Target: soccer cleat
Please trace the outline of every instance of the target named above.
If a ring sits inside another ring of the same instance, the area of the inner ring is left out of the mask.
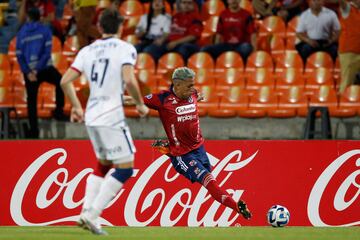
[[[108,235],[108,233],[104,230],[101,227],[101,226],[95,223],[88,219],[84,216],[81,216],[79,222],[78,220],[78,225],[85,229],[86,229],[92,232],[93,234],[98,235]],[[81,224],[81,225],[79,224],[80,222]]]
[[[252,216],[252,215],[245,202],[241,200],[239,200],[237,204],[239,213],[246,219],[250,219]]]
[[[78,226],[84,229],[84,230],[88,230],[88,229],[85,223],[81,217],[77,222],[77,226]]]

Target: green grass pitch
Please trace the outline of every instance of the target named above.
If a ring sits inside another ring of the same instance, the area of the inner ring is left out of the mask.
[[[243,240],[248,240],[252,239],[261,240],[280,240],[284,239],[299,240],[360,240],[360,227],[337,228],[301,227],[286,227],[282,228],[262,227],[234,227],[224,228],[218,227],[216,228],[210,227],[143,227],[139,228],[135,227],[108,227],[104,228],[108,231],[109,236],[97,236],[93,235],[89,232],[77,227],[72,227],[58,226],[56,227],[0,227],[0,240],[65,240],[112,239],[122,240],[133,239],[141,239],[160,240],[164,239],[175,240],[197,240],[201,239],[208,240],[222,239]]]

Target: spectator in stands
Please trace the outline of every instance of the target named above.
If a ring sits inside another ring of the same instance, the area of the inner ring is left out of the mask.
[[[295,46],[301,56],[304,62],[306,62],[307,57],[313,53],[317,51],[324,51],[329,53],[335,62],[337,54],[338,42],[340,27],[339,21],[334,11],[324,7],[324,0],[310,0],[310,8],[301,14],[298,25],[296,31],[296,35],[302,41]]]
[[[37,95],[39,86],[42,82],[46,81],[55,85],[56,87],[56,107],[54,111],[54,118],[60,120],[66,120],[66,116],[63,114],[64,98],[64,94],[60,86],[61,75],[56,68],[52,66],[51,56],[52,38],[50,29],[42,24],[40,21],[40,13],[38,8],[32,8],[28,10],[28,20],[21,28],[17,35],[16,48],[16,55],[22,71],[24,75],[26,91],[27,91],[27,101],[28,115],[30,126],[28,137],[33,138],[38,138],[39,134],[37,114]]]
[[[139,23],[136,28],[135,35],[140,39],[140,43],[135,46],[138,53],[142,51],[145,47],[151,44],[154,44],[159,46],[163,45],[170,31],[171,16],[165,13],[165,9],[164,0],[151,0],[149,12],[150,13],[142,15]]]
[[[10,41],[15,37],[19,26],[19,23],[17,13],[17,7],[16,0],[10,0],[9,3],[8,9],[6,11],[4,15],[4,22],[3,26],[0,27],[0,53],[2,53],[7,54]]]
[[[195,43],[200,37],[203,29],[202,22],[199,13],[195,9],[193,0],[177,0],[178,6],[178,12],[173,16],[169,35],[167,39],[163,45],[159,46],[155,44],[152,44],[142,50],[145,52],[151,54],[153,58],[157,61],[164,53],[169,52],[177,52],[183,56],[185,63],[191,55],[199,50],[199,46]]]
[[[40,14],[41,22],[51,28],[53,35],[57,36],[63,43],[65,40],[65,36],[61,24],[59,20],[55,18],[55,6],[52,1],[53,0],[23,0],[21,3],[20,10],[19,19],[20,17],[20,22],[23,23],[26,21],[26,15],[27,11],[31,8],[38,8],[40,12]]]
[[[61,20],[63,17],[64,8],[66,4],[69,1],[67,0],[53,0],[53,2],[55,6],[55,18],[59,20]]]
[[[350,3],[345,0],[340,0],[340,8],[339,10],[340,14],[341,32],[339,42],[339,56],[341,72],[341,81],[339,89],[340,94],[344,92],[347,86],[358,82],[356,79],[356,74],[360,72],[360,31],[356,29],[356,25],[360,23],[360,0],[354,0]]]
[[[77,31],[77,36],[80,49],[81,48],[87,45],[96,39],[102,37],[94,21],[96,14],[96,7],[99,1],[95,0],[78,0],[73,3],[75,3],[75,15]]]
[[[255,12],[257,16],[256,17],[260,19],[266,18],[266,17],[270,16],[275,15],[275,8],[277,4],[277,0],[268,0],[270,1],[264,0],[252,0],[252,5]]]
[[[243,57],[244,63],[252,51],[256,49],[256,38],[255,25],[251,14],[247,11],[241,8],[239,4],[241,0],[227,0],[228,8],[223,11],[220,15],[219,21],[217,27],[217,32],[215,36],[214,45],[205,46],[200,50],[207,52],[215,59],[222,53],[226,51],[236,51]]]
[[[294,17],[301,14],[305,2],[303,1],[305,0],[284,0],[282,1],[278,1],[278,3],[274,10],[274,11],[278,17],[279,16],[283,18],[285,22],[287,22],[291,20]]]

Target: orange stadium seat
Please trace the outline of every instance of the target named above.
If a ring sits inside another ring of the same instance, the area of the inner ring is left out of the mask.
[[[334,81],[333,76],[331,70],[326,68],[321,67],[319,68],[314,69],[314,71],[306,73],[305,77],[306,79],[306,86],[305,84],[306,91],[310,91],[310,92],[320,88],[321,85],[328,85],[333,87],[334,89]]]
[[[11,58],[16,57],[16,37],[15,37],[10,41],[9,45],[8,54]]]
[[[216,71],[222,72],[226,70],[224,69],[231,68],[236,68],[242,71],[244,70],[244,65],[243,60],[240,54],[234,51],[228,51],[221,54],[221,55],[217,57],[215,67]]]
[[[200,94],[204,96],[204,100],[198,102],[198,113],[200,117],[206,116],[207,115],[209,111],[214,111],[212,110],[218,109],[219,105],[219,98],[216,94],[215,90],[215,86],[211,85],[204,85],[202,86],[201,86],[197,89]]]
[[[123,2],[122,2],[119,8],[120,14],[126,18],[130,17],[131,16],[140,16],[144,14],[144,10],[143,6],[140,1],[136,0],[127,0]]]
[[[203,20],[207,20],[210,16],[219,16],[222,11],[225,10],[225,5],[223,1],[217,0],[207,0],[203,3],[201,13]]]
[[[278,92],[283,90],[284,89],[286,90],[293,86],[304,87],[305,85],[305,79],[304,79],[302,70],[298,68],[294,68],[290,67],[292,68],[287,68],[282,71],[278,71],[275,76],[276,80],[276,89]]]
[[[145,69],[150,71],[153,73],[155,73],[156,67],[155,61],[154,60],[150,54],[146,53],[140,53],[139,55],[138,53],[137,60],[135,66],[135,68],[136,70],[140,70]]]
[[[107,8],[111,6],[111,1],[109,0],[98,0],[97,8],[103,9]]]
[[[300,56],[297,51],[290,50],[286,50],[283,54],[280,54],[276,56],[275,61],[276,63],[275,72],[281,72],[285,70],[283,69],[290,68],[296,68],[302,71],[303,71],[303,62]]]
[[[0,68],[0,86],[2,87],[6,87],[10,89],[11,90],[13,90],[13,83],[11,75],[11,72],[8,70],[1,70]]]
[[[190,56],[188,60],[187,61],[187,66],[190,68],[195,69],[204,68],[213,70],[215,65],[214,62],[214,61],[210,54],[205,52],[197,52]]]
[[[336,93],[332,85],[322,85],[322,86],[311,95],[310,94],[309,105],[312,106],[329,107],[330,116],[334,116],[338,117],[341,116],[341,111],[339,111],[338,106],[338,102]]]
[[[239,86],[232,86],[225,90],[223,96],[221,96],[220,101],[219,108],[211,111],[209,112],[209,116],[223,118],[235,117],[238,116],[238,112],[240,111],[244,111],[248,109],[249,97],[247,93],[246,89],[243,88]]]
[[[308,106],[308,99],[304,91],[303,87],[299,86],[291,86],[291,87],[281,92],[279,96],[279,100],[278,109],[288,114],[288,117],[294,117],[297,115],[302,117],[306,117],[307,116]]]
[[[300,17],[298,16],[293,17],[287,24],[286,33],[287,38],[289,36],[295,36],[296,34],[296,29],[298,25]]]
[[[360,86],[358,85],[349,85],[344,92],[340,97],[339,102],[339,107],[343,112],[343,116],[350,117],[357,116],[355,115],[360,114]]]
[[[68,37],[67,37],[64,43],[63,52],[63,54],[68,56],[72,56],[76,55],[76,54],[79,49],[79,45],[78,40],[76,36],[70,36]]]
[[[270,54],[264,51],[255,51],[248,57],[246,66],[245,70],[248,72],[249,71],[255,71],[255,68],[263,67],[272,69],[273,71],[273,62],[272,58]]]
[[[140,69],[142,70],[137,71],[136,75],[138,80],[150,88],[151,91],[152,89],[152,92],[155,92],[157,88],[158,84],[158,79],[150,70],[144,69]]]
[[[316,68],[322,67],[331,69],[332,71],[334,63],[330,55],[326,52],[319,51],[312,54],[307,58],[306,64],[305,71],[312,71]]]
[[[250,0],[241,0],[240,3],[240,7],[246,10],[250,13],[253,14],[254,12],[254,8],[253,10],[252,4]]]
[[[257,45],[257,49],[259,50],[263,50],[269,52],[275,59],[276,57],[277,56],[283,54],[285,50],[285,43],[283,38],[276,34],[270,34],[266,36],[261,36],[258,40]]]
[[[172,73],[172,72],[175,68],[185,66],[184,61],[182,57],[179,53],[173,52],[169,52],[171,53],[167,53],[160,57],[159,61],[158,59],[157,71],[156,69],[157,74],[162,74],[160,75],[169,74],[170,77]]]
[[[59,38],[54,36],[52,38],[52,50],[50,51],[55,52],[62,52],[62,44]]]
[[[62,53],[60,52],[55,52],[57,53],[52,53],[51,55],[54,67],[58,70],[59,70],[60,73],[64,74],[68,68],[69,67],[68,64],[66,57],[67,56],[62,55]]]
[[[10,107],[14,106],[14,98],[13,93],[11,88],[7,86],[0,86],[0,107]]]
[[[194,69],[195,74],[195,86],[210,85],[215,85],[215,78],[214,73],[212,69],[202,68],[197,68],[199,69]]]
[[[261,23],[260,21],[259,32],[259,36],[265,36],[271,34],[275,34],[283,38],[285,37],[286,29],[285,23],[281,17],[277,16],[267,16]]]
[[[9,56],[6,54],[0,54],[0,69],[5,70],[9,70],[10,72],[11,68],[10,65]]]
[[[140,17],[142,16],[131,16],[126,19],[125,20],[123,24],[123,28],[122,35],[124,37],[131,34],[134,34],[135,32],[136,27],[140,20]]]
[[[133,45],[136,45],[139,41],[136,35],[135,34],[131,34],[129,35],[128,35],[122,38],[123,40]]]
[[[286,50],[296,50],[296,46],[295,48],[296,44],[298,44],[300,41],[300,39],[294,35],[295,36],[288,36],[286,37],[286,41],[284,42],[286,42],[285,46]]]
[[[245,77],[243,72],[242,69],[236,68],[227,68],[223,73],[218,75],[216,83],[217,83],[216,87],[218,95],[224,95],[228,89],[232,87],[236,87],[245,88]]]
[[[203,24],[204,28],[201,34],[200,45],[203,46],[208,45],[213,43],[213,39],[217,29],[217,25],[219,20],[219,16],[210,16],[207,20],[203,21]]]
[[[18,117],[23,118],[27,117],[28,116],[27,107],[27,96],[25,88],[16,88],[14,92],[14,106],[16,109],[16,110]],[[39,102],[41,102],[41,99],[38,94],[38,107],[40,107],[41,106]]]
[[[268,86],[272,89],[276,88],[275,87],[275,83],[271,69],[267,68],[256,68],[255,71],[249,72],[246,75],[246,80],[247,78],[246,85],[246,89],[249,91],[253,91],[257,90],[262,86]]]
[[[239,113],[238,111],[240,117],[246,117],[255,118],[264,117],[267,115],[268,111],[272,109],[276,109],[277,105],[277,99],[278,97],[270,86],[262,86],[252,95],[250,95],[249,108],[245,110],[239,110]]]

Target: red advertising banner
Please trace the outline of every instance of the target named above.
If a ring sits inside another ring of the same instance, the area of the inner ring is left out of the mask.
[[[167,157],[153,151],[150,146],[151,141],[136,141],[137,152],[134,175],[105,210],[101,222],[106,225],[147,226],[256,226],[267,225],[266,214],[269,208],[276,203],[289,208],[291,216],[289,225],[313,226],[349,226],[360,225],[360,141],[207,141],[205,146],[213,167],[213,174],[224,189],[231,193],[235,199],[244,198],[253,213],[252,220],[246,220],[213,200],[199,184],[192,184],[173,169]],[[1,155],[0,200],[0,225],[71,225],[76,221],[81,209],[86,179],[96,162],[89,140],[74,140],[58,141],[1,141],[0,146]]]

